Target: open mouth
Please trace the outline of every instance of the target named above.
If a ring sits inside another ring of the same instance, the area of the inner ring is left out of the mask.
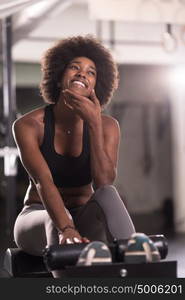
[[[72,84],[82,88],[86,88],[86,87],[85,83],[82,82],[77,80],[73,80],[72,83]]]

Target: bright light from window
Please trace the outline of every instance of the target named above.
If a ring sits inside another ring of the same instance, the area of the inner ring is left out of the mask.
[[[43,12],[44,11],[49,7],[47,6],[51,6],[49,5],[51,4],[46,1],[40,1],[42,2],[31,5],[29,8],[28,7],[25,11],[27,15],[28,18],[32,18],[33,16],[35,18],[40,16]]]
[[[184,64],[180,66],[178,66],[173,70],[172,71],[170,75],[170,82],[173,86],[178,88],[180,87],[182,88],[183,86],[185,90],[185,64]]]
[[[45,0],[40,0],[40,2],[32,5],[22,11],[19,16],[19,20],[17,22],[18,26],[20,26],[27,22],[28,20],[33,18],[37,18],[43,14],[49,7],[52,3]]]

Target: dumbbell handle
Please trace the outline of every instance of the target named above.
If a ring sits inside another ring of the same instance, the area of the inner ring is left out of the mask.
[[[78,244],[73,244],[55,245],[51,245],[46,247],[43,252],[43,256],[44,262],[46,266],[49,271],[54,270],[65,268],[66,266],[75,265],[81,252],[85,247],[88,243],[76,243]]]

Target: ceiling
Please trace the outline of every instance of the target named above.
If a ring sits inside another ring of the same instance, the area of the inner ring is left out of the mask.
[[[98,37],[106,46],[110,48],[118,63],[141,64],[172,64],[185,63],[185,0],[51,0],[0,0],[0,18],[2,23],[8,16],[12,16],[13,38],[13,61],[20,62],[39,63],[44,51],[49,47],[57,40],[65,37],[79,34],[84,35],[90,33]]]

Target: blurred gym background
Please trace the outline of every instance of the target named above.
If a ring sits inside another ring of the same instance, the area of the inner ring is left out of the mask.
[[[15,118],[33,109],[44,105],[39,90],[39,85],[41,76],[40,63],[43,53],[59,39],[75,35],[93,34],[111,50],[119,67],[120,75],[120,84],[106,112],[114,116],[119,122],[121,129],[121,139],[118,174],[115,184],[134,221],[137,232],[143,232],[147,234],[163,234],[168,238],[169,247],[168,260],[178,260],[178,277],[185,277],[185,259],[184,255],[185,239],[185,137],[185,0],[28,0],[0,0],[0,277],[4,276],[2,268],[4,251],[10,246],[14,245],[12,238],[12,230],[15,219],[21,208],[28,181],[26,174],[19,160],[11,132],[11,124]]]

